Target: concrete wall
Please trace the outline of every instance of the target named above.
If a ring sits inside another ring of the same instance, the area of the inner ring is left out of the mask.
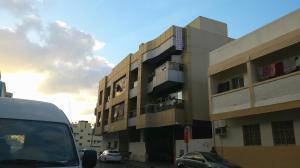
[[[300,109],[293,109],[295,110],[282,111],[259,115],[240,118],[238,119],[227,119],[225,125],[227,125],[227,133],[225,137],[221,137],[215,134],[214,142],[216,147],[219,154],[231,162],[232,162],[246,168],[259,167],[272,167],[276,168],[283,167],[299,167],[300,161],[296,158],[300,156]],[[293,120],[296,145],[274,145],[273,141],[272,126],[272,121],[286,121],[288,120]],[[243,135],[243,130],[242,126],[249,124],[259,124],[260,128],[261,138],[261,145],[255,146],[244,146]]]
[[[129,152],[131,152],[130,159],[131,160],[143,162],[147,161],[146,160],[146,151],[145,142],[130,142],[129,145]]]
[[[198,151],[207,152],[211,151],[212,145],[213,147],[213,143],[212,139],[190,139],[188,146],[188,152]],[[184,140],[176,140],[176,157],[180,156],[182,150],[183,151],[185,152],[183,153],[187,153],[186,148],[186,143],[185,145]]]
[[[192,112],[187,118],[188,121],[191,122],[191,120],[208,120],[209,109],[208,106],[208,81],[207,77],[208,71],[209,52],[223,45],[231,40],[231,39],[221,33],[213,33],[205,29],[201,29],[201,23],[203,27],[205,23],[202,23],[200,19],[200,29],[197,29],[192,26],[187,25],[186,30],[186,49],[184,55],[183,61],[185,69],[185,79],[184,94],[186,93],[185,97],[185,101],[186,111],[190,111]],[[227,31],[226,26],[225,26],[223,31]]]

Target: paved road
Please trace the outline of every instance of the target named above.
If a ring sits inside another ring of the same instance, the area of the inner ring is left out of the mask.
[[[127,168],[126,164],[124,163],[98,163],[96,167],[97,168]]]
[[[123,163],[125,162],[121,163],[102,163],[102,162],[97,164],[96,168],[153,168],[151,167],[156,168],[174,168],[174,166],[169,164],[150,163],[141,163],[137,162]]]

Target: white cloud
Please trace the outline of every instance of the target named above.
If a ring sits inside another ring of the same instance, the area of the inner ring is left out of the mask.
[[[21,71],[25,69],[40,72],[45,72],[49,75],[46,81],[40,86],[40,90],[48,94],[60,92],[69,92],[76,93],[83,89],[95,89],[97,85],[98,80],[110,71],[112,66],[109,62],[102,57],[94,55],[94,49],[96,45],[98,49],[103,46],[102,43],[96,40],[89,34],[70,27],[65,23],[61,21],[58,21],[51,23],[46,27],[42,27],[39,20],[26,18],[21,25],[17,25],[15,29],[0,29],[0,56],[1,60],[0,65],[3,71]],[[31,31],[35,32],[36,40],[40,40],[43,41],[43,45],[33,42],[28,35]]]
[[[41,99],[45,96],[66,111],[64,96],[69,96],[74,107],[74,115],[78,119],[81,115],[92,117],[96,101],[98,80],[110,71],[113,65],[104,58],[100,56],[95,55],[95,51],[104,47],[105,43],[97,40],[90,34],[77,29],[60,20],[45,24],[40,19],[37,14],[37,10],[34,3],[40,3],[43,1],[23,0],[0,0],[0,10],[5,9],[12,12],[16,16],[22,15],[21,23],[17,24],[12,27],[0,27],[0,62],[1,72],[10,74],[19,73],[29,70],[32,74],[44,76],[36,84],[29,75],[27,76],[26,85],[21,84],[23,78],[13,78],[15,79],[7,78],[15,84],[10,84],[16,88],[10,90],[19,92],[27,86],[32,84],[32,92],[39,92],[35,94],[21,93],[14,93],[19,97],[31,99]],[[91,115],[86,115],[89,110]],[[60,104],[60,99],[64,104]]]
[[[22,16],[30,14],[31,15],[36,14],[37,12],[36,6],[35,6],[37,1],[38,2],[40,3],[42,1],[30,0],[0,0],[0,9],[8,10],[9,11],[13,14],[17,16]]]
[[[97,40],[95,40],[95,43],[93,47],[93,50],[96,51],[104,47],[105,45],[105,43],[103,42],[101,42]]]

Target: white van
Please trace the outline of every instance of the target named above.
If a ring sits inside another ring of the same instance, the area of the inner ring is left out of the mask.
[[[75,144],[70,125],[70,123],[64,113],[54,105],[49,103],[29,100],[6,98],[0,98],[0,167],[58,167],[81,168],[82,164]],[[89,155],[90,159],[86,159],[82,162],[91,162],[89,163],[83,163],[83,165],[93,165],[91,167],[95,166],[96,163],[91,163],[94,159]]]

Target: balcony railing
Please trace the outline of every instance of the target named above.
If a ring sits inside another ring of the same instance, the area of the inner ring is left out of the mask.
[[[180,99],[174,99],[172,100],[160,103],[154,104],[148,104],[143,107],[142,110],[143,113],[154,113],[163,111],[174,108],[178,108],[183,109],[184,107],[184,101]]]
[[[174,47],[174,49],[179,51],[183,50],[183,43],[182,32],[182,28],[178,27],[176,27],[176,30],[174,35],[164,42],[157,47],[146,52],[142,55],[143,62],[144,62],[151,59],[155,58],[161,55],[165,52],[173,47]]]
[[[212,96],[211,99],[211,114],[215,114],[238,110],[245,109],[250,107],[250,95],[249,88],[247,87],[242,87],[244,88],[240,88],[217,94]]]
[[[292,101],[300,100],[300,92],[299,88],[300,84],[300,71],[297,71],[286,75],[271,79],[257,83],[254,84],[253,89],[255,97],[255,99],[254,106],[257,107],[287,102]]]
[[[167,82],[179,83],[183,83],[184,82],[183,69],[183,64],[172,62],[167,61],[166,63],[155,69],[155,75],[153,76],[153,80],[148,83],[148,90],[146,91],[150,92],[156,87]]]

